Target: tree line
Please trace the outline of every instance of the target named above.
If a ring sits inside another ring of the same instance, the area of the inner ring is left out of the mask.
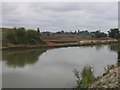
[[[84,37],[88,35],[92,38],[100,38],[109,37],[113,38],[120,39],[120,32],[118,28],[113,28],[112,30],[111,28],[108,32],[108,34],[104,32],[102,32],[99,30],[91,32],[87,31],[89,30],[82,31],[78,30],[78,31],[71,32],[73,31],[67,32],[66,32],[62,30],[55,33],[56,34],[67,34],[80,35],[84,35]]]

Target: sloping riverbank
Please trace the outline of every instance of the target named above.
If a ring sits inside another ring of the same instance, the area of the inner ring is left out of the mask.
[[[119,84],[119,77],[120,71],[119,73],[120,67],[119,65],[119,67],[115,66],[114,67],[114,68],[110,69],[112,70],[109,70],[107,74],[104,73],[102,77],[98,80],[93,83],[90,87],[91,88],[118,88]],[[105,75],[104,76],[104,74],[105,74]]]
[[[54,43],[50,43],[42,45],[24,45],[26,44],[20,45],[12,45],[4,46],[3,45],[2,50],[11,50],[24,49],[29,49],[42,48],[54,48],[65,47],[69,47],[82,46],[87,46],[96,45],[107,44],[116,43],[119,41],[108,41],[104,42],[102,41],[98,41],[94,42],[89,40],[90,41],[85,42],[87,41],[83,42],[84,41],[77,43],[66,43],[62,44]]]

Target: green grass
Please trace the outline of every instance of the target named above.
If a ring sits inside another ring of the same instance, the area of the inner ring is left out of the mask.
[[[82,72],[76,70],[76,69],[73,71],[77,79],[76,82],[77,80],[77,87],[78,89],[82,88],[86,88],[87,89],[94,80],[95,82],[95,78],[93,68],[90,66],[85,66],[82,71]]]

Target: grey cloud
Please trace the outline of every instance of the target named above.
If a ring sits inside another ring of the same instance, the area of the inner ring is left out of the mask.
[[[81,3],[75,2],[70,3],[72,2],[66,3],[65,2],[59,3],[44,3],[35,3],[29,2],[31,3],[3,3],[2,16],[3,14],[3,26],[13,27],[14,26],[24,26],[28,28],[35,28],[39,27],[40,28],[44,31],[44,30],[55,31],[62,30],[60,29],[67,31],[72,31],[80,29],[86,29],[93,30],[100,29],[106,32],[108,29],[112,28],[117,27],[118,15],[118,8],[117,3],[87,3],[89,2],[85,3],[79,2]]]

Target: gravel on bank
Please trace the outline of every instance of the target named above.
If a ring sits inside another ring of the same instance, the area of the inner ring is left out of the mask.
[[[99,80],[94,82],[90,87],[91,88],[118,88],[119,86],[120,78],[119,74],[120,76],[120,71],[119,73],[120,69],[120,65],[119,67],[115,66],[114,65],[114,69],[113,67],[112,69],[108,71],[108,73],[102,76]]]

